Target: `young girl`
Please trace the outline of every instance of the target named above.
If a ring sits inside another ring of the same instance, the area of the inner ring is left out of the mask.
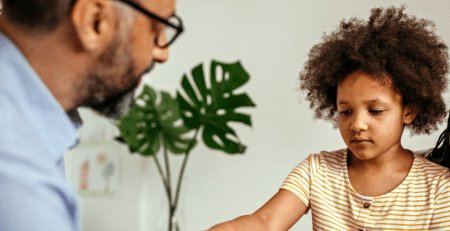
[[[429,161],[402,147],[401,138],[404,128],[408,127],[413,134],[430,134],[446,116],[445,104],[442,95],[447,86],[448,58],[447,47],[434,32],[434,24],[429,21],[406,15],[403,8],[392,7],[387,9],[373,9],[370,18],[367,22],[355,18],[341,22],[341,26],[331,34],[324,36],[323,41],[312,48],[304,70],[300,73],[301,89],[306,91],[311,108],[315,110],[315,117],[331,121],[338,127],[347,148],[335,151],[311,155],[294,169],[287,178],[278,193],[254,214],[245,216],[214,226],[210,230],[276,231],[287,230],[311,209],[314,230],[426,230],[431,229],[450,230],[450,172],[447,168]]]

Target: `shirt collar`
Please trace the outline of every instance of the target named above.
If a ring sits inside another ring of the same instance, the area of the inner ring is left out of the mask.
[[[37,129],[39,134],[43,137],[47,144],[54,152],[57,157],[61,157],[67,150],[75,144],[78,138],[76,127],[59,103],[55,98],[17,47],[0,30],[0,65],[4,65],[10,72],[2,77],[10,79],[4,80],[9,83],[7,90],[12,96],[16,100],[16,104],[20,111],[24,114],[28,121],[27,122],[32,123]]]

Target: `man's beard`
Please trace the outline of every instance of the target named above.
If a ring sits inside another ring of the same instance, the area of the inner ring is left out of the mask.
[[[91,108],[98,113],[108,118],[114,119],[122,117],[128,113],[133,105],[135,89],[138,85],[141,77],[152,69],[153,63],[143,72],[136,76],[132,74],[135,73],[135,67],[131,55],[130,39],[121,39],[117,34],[111,44],[99,58],[97,63],[92,66],[82,86],[79,86],[79,101],[78,105]],[[125,73],[121,76],[117,76],[117,73]]]

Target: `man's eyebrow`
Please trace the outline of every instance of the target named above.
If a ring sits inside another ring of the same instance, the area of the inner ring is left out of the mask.
[[[337,103],[338,105],[347,104],[349,103],[345,101],[340,101],[340,99]]]

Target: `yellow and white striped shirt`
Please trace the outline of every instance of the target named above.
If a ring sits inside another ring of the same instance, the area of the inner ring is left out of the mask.
[[[450,171],[444,167],[415,154],[413,164],[409,173],[405,179],[396,189],[382,196],[370,197],[359,195],[352,187],[349,181],[347,169],[347,148],[331,152],[323,151],[319,154],[311,155],[294,169],[287,178],[281,187],[293,193],[301,199],[312,212],[313,230],[427,230],[431,229],[438,230],[450,230]]]

